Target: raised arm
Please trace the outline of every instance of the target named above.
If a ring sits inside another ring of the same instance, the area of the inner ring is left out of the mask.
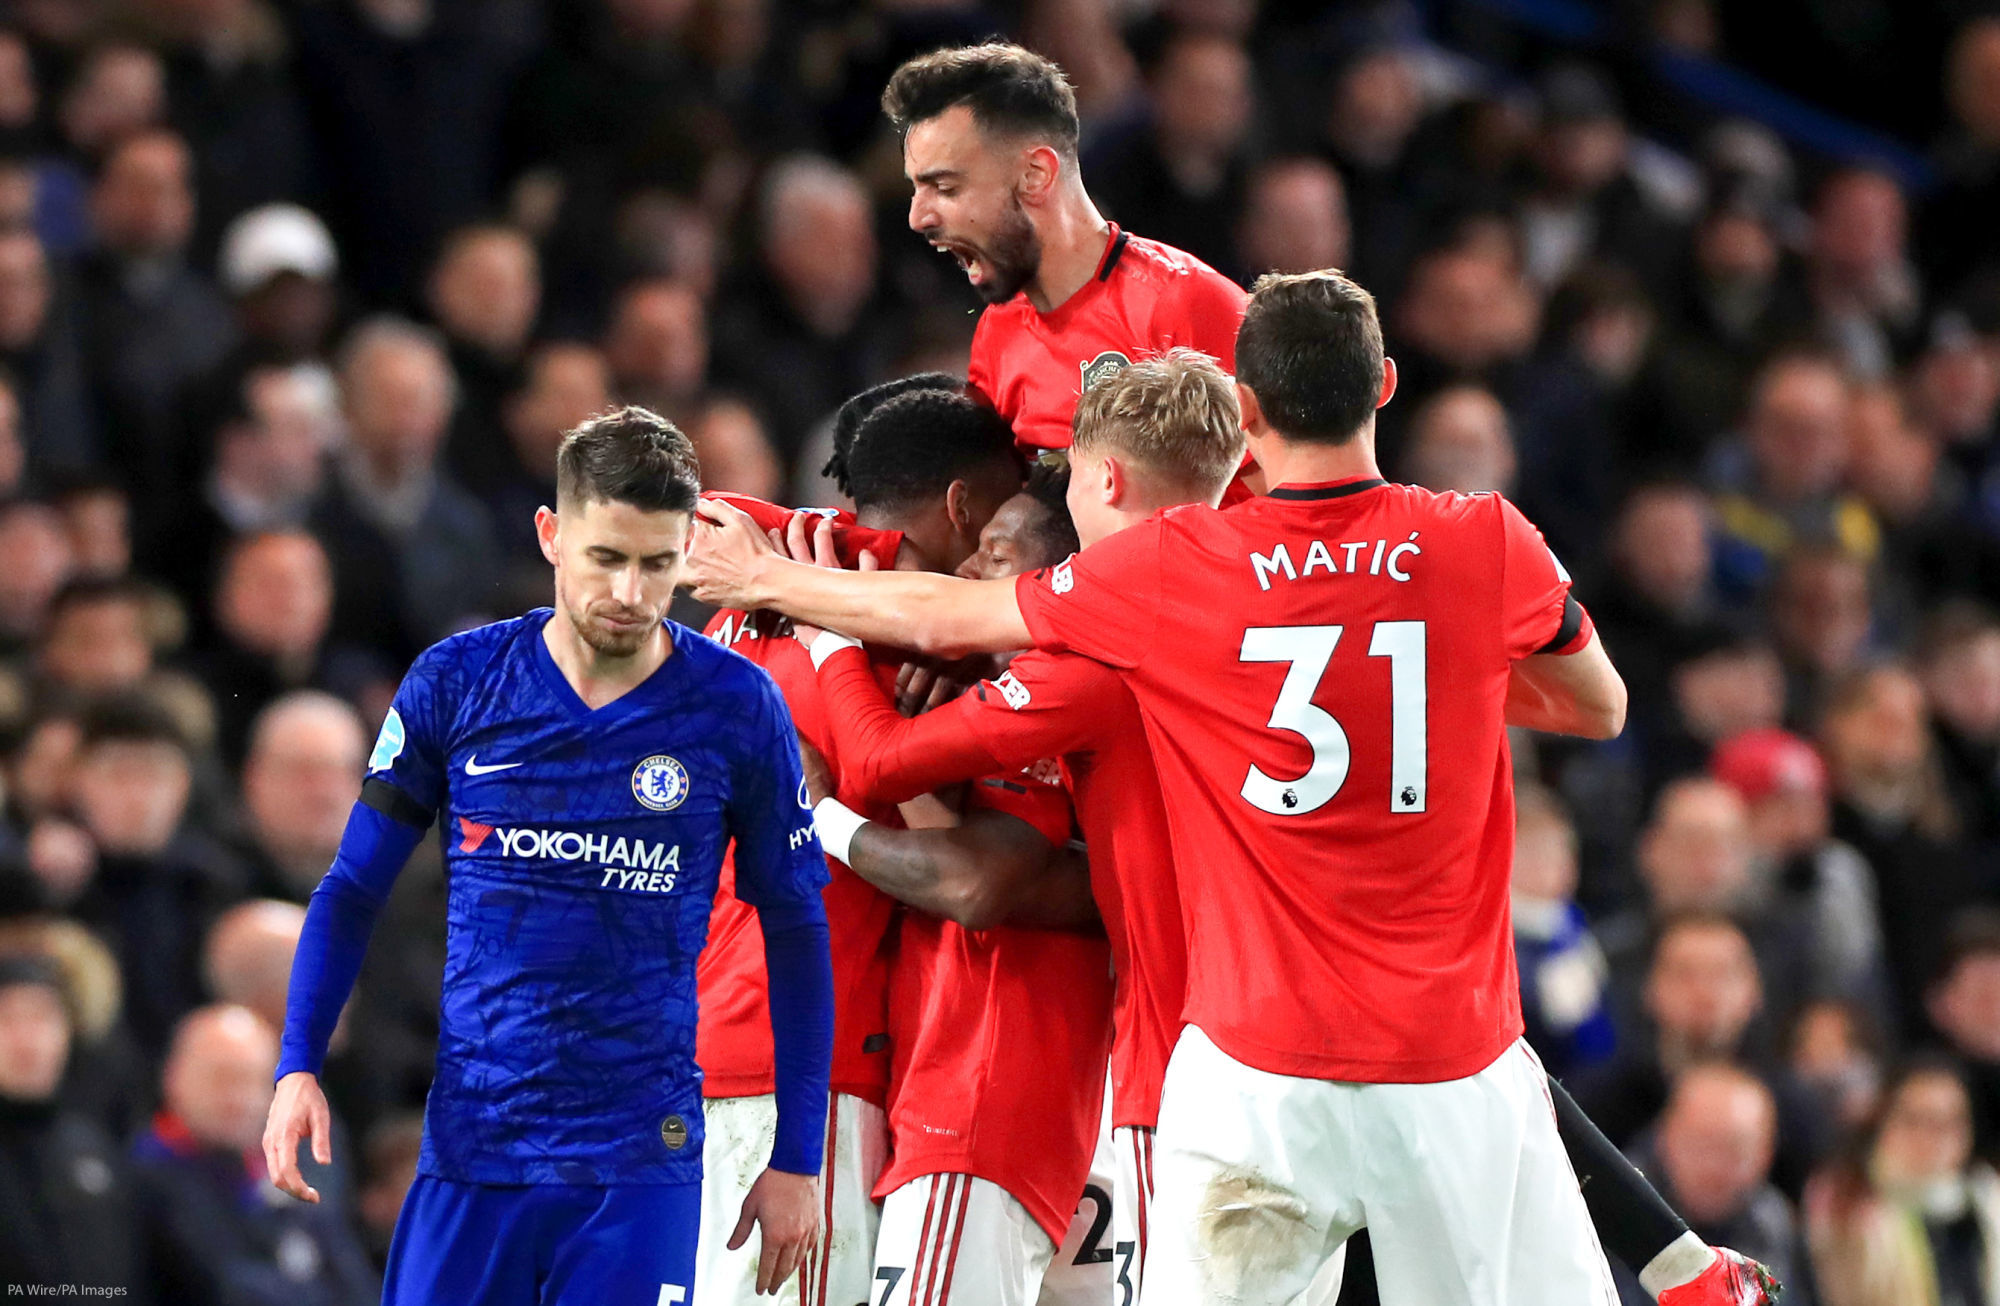
[[[749,610],[767,608],[857,638],[946,657],[1020,649],[1034,642],[1017,604],[1013,580],[974,581],[920,572],[847,572],[797,563],[780,556],[746,513],[718,500],[697,504],[698,522],[685,576],[696,597],[706,603]]]

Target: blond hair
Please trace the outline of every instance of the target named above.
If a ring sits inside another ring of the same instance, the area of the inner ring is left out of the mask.
[[[1207,498],[1228,483],[1242,463],[1244,442],[1233,381],[1211,357],[1189,348],[1174,348],[1159,356],[1134,362],[1092,386],[1083,394],[1073,417],[1073,445],[1080,451],[1104,450],[1121,456]]]

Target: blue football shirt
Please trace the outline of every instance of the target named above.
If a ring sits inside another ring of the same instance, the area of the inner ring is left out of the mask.
[[[775,685],[761,667],[670,621],[673,653],[649,679],[607,706],[590,710],[563,677],[541,635],[552,611],[544,609],[448,638],[421,655],[402,683],[370,757],[362,801],[412,825],[438,820],[448,879],[448,935],[436,1077],[429,1093],[420,1174],[482,1184],[696,1182],[704,1133],[700,1073],[695,1061],[696,971],[725,850],[734,839],[737,895],[756,906],[816,899],[829,874],[812,825],[791,718]]]

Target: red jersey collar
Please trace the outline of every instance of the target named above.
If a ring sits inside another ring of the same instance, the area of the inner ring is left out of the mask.
[[[1070,316],[1078,312],[1097,297],[1109,283],[1113,273],[1121,261],[1130,243],[1130,235],[1112,221],[1104,253],[1092,278],[1062,302],[1044,313],[1034,309],[1025,291],[1019,292],[1019,301],[1028,307],[1033,316],[1054,330]]]
[[[1386,480],[1378,476],[1365,476],[1318,483],[1290,483],[1267,490],[1267,497],[1288,500],[1324,500],[1344,497],[1386,485]]]

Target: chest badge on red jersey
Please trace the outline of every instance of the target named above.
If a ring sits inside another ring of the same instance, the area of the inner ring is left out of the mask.
[[[1129,366],[1131,359],[1121,352],[1107,350],[1087,361],[1080,363],[1081,377],[1081,389],[1086,392],[1099,382]]]

